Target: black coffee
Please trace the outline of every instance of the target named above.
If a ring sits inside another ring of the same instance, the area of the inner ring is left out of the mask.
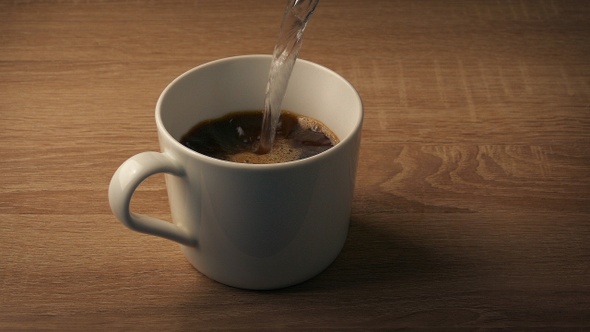
[[[323,124],[317,120],[290,112],[283,111],[277,127],[275,141],[271,152],[264,154],[257,153],[259,143],[263,114],[261,110],[231,113],[220,118],[204,121],[196,125],[180,139],[180,143],[202,154],[219,159],[237,162],[263,164],[286,162],[306,158],[320,153],[334,146],[339,141],[335,134]]]

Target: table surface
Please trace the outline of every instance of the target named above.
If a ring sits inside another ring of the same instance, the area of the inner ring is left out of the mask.
[[[216,283],[197,272],[182,256],[176,243],[127,230],[112,216],[107,201],[107,186],[114,171],[129,156],[144,151],[159,151],[153,116],[154,103],[165,86],[182,72],[213,59],[244,54],[271,54],[275,42],[285,2],[267,0],[165,1],[13,1],[0,2],[0,330],[25,329],[255,329],[474,328],[590,328],[590,8],[585,1],[533,0],[480,1],[322,0],[308,27],[300,57],[328,66],[350,80],[362,96],[366,113],[349,235],[342,253],[328,269],[308,282],[278,291],[255,292],[236,289]],[[144,181],[132,202],[135,211],[170,219],[162,175]]]

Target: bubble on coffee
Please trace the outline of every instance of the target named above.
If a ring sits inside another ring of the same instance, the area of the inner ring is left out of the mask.
[[[217,119],[203,121],[195,126],[181,138],[180,142],[195,151],[205,155],[219,159],[235,162],[257,164],[269,164],[287,162],[307,158],[328,150],[339,142],[337,136],[326,126],[318,120],[291,112],[283,111],[276,129],[276,137],[271,152],[263,154],[258,153],[258,147],[260,143],[261,121],[263,115],[262,111],[249,111],[232,113]]]

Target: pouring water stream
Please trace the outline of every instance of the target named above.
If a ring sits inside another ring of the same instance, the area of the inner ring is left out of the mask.
[[[270,69],[266,91],[265,106],[259,145],[257,153],[262,154],[270,152],[274,141],[276,129],[278,124],[281,111],[281,106],[287,87],[289,79],[300,49],[303,35],[306,26],[317,5],[320,0],[288,0],[281,25],[279,36],[273,52],[273,58]]]

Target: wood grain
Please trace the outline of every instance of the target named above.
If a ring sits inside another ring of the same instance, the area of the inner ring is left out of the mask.
[[[273,292],[252,292],[225,287],[200,275],[184,260],[176,244],[127,230],[111,215],[106,196],[111,175],[124,159],[143,150],[158,150],[153,111],[158,95],[173,78],[200,63],[237,54],[271,53],[285,3],[268,0],[170,1],[46,1],[2,1],[0,10],[0,330],[117,330],[408,329],[412,328],[541,330],[590,329],[590,38],[590,7],[583,1],[385,1],[322,0],[306,32],[300,57],[331,67],[352,82],[364,99],[365,123],[349,237],[341,255],[324,273],[301,285]],[[132,203],[134,210],[170,220],[163,177],[155,176],[142,184]]]

